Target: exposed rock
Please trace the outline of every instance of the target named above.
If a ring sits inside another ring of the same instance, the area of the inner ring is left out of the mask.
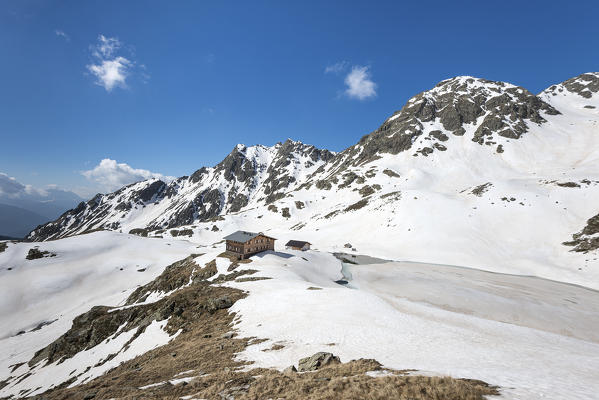
[[[364,197],[368,196],[374,193],[375,191],[375,190],[372,186],[368,185],[364,185],[359,191],[359,194],[363,196]]]
[[[193,236],[193,230],[191,229],[186,229],[180,230],[172,229],[174,230],[170,230],[170,234],[174,237],[181,236],[189,236],[189,237]]]
[[[222,339],[229,339],[234,338],[232,337],[236,334],[233,332],[227,332],[222,335],[221,336]]]
[[[400,175],[394,171],[389,169],[386,169],[382,172],[385,174],[389,176],[389,177],[393,177],[398,178],[400,177]]]
[[[354,211],[362,208],[368,204],[368,200],[369,199],[365,198],[345,208],[344,212]]]
[[[315,371],[323,367],[334,364],[339,364],[340,362],[339,357],[335,356],[331,353],[325,352],[318,352],[311,356],[299,360],[297,371],[300,372]]]
[[[324,190],[330,190],[332,186],[332,184],[328,181],[322,180],[318,180],[315,185],[317,189]]]
[[[567,246],[571,246],[575,247],[571,251],[586,253],[592,251],[599,249],[599,213],[589,219],[585,227],[579,232],[572,235],[572,241],[562,243]]]
[[[213,312],[214,312],[221,309],[225,309],[230,307],[233,305],[233,301],[229,298],[225,296],[217,298],[212,298],[208,300],[207,307],[208,311]]]
[[[40,251],[39,248],[35,247],[30,249],[26,257],[27,260],[31,260],[43,258],[48,257],[54,257],[57,255],[54,253],[52,253],[48,251]]]
[[[567,80],[557,85],[554,85],[545,91],[546,92],[555,96],[558,93],[566,90],[587,99],[592,97],[594,93],[599,92],[599,73],[586,73]]]
[[[574,182],[559,182],[555,184],[561,187],[576,188],[580,188],[580,186],[578,183]]]
[[[446,141],[449,139],[448,136],[443,133],[439,130],[434,130],[429,132],[429,135],[433,137],[438,140],[442,141]]]
[[[148,232],[146,229],[140,228],[134,228],[136,229],[131,229],[129,232],[129,234],[137,235],[139,236],[146,237],[148,236]]]
[[[470,191],[470,193],[478,197],[481,197],[485,192],[489,190],[489,188],[493,186],[492,183],[488,182],[487,183],[477,186]]]
[[[286,374],[292,374],[297,372],[296,366],[292,365],[283,370],[283,373]]]

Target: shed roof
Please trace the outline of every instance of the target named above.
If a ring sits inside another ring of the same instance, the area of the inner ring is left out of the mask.
[[[291,240],[287,242],[288,243],[284,246],[293,247],[298,247],[302,248],[303,246],[307,244],[312,244],[310,243],[305,241]]]
[[[270,237],[260,232],[259,233],[244,231],[237,231],[233,233],[224,237],[224,240],[229,240],[237,242],[244,243],[258,236],[263,236],[275,240],[275,238]]]

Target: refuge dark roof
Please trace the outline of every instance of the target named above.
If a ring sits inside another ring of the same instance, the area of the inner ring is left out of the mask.
[[[300,247],[300,248],[307,244],[312,244],[310,243],[305,241],[291,240],[287,242],[288,243],[284,246],[295,247]]]
[[[276,239],[271,237],[270,237],[260,232],[260,233],[251,232],[243,231],[237,231],[233,233],[224,237],[224,240],[229,240],[237,242],[244,243],[260,235],[272,239]]]

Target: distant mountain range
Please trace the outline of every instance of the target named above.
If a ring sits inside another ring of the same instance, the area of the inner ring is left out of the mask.
[[[71,209],[84,199],[72,192],[54,188],[38,190],[22,184],[4,174],[0,174],[0,235],[21,238],[25,236],[38,225],[46,223],[57,218],[67,210]]]

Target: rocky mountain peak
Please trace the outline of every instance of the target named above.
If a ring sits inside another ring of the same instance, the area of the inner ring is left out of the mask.
[[[550,96],[557,96],[561,94],[564,95],[568,93],[573,93],[583,98],[588,99],[592,98],[599,90],[599,72],[588,72],[567,80],[559,84],[553,85],[541,93],[541,95]]]
[[[374,159],[380,153],[397,154],[410,149],[414,156],[427,156],[436,151],[445,151],[447,148],[445,143],[450,136],[463,136],[468,133],[471,140],[481,145],[495,145],[499,143],[498,137],[510,139],[519,139],[528,129],[528,123],[541,124],[545,122],[544,114],[555,115],[560,112],[526,89],[504,82],[498,82],[467,76],[460,76],[439,82],[435,87],[411,98],[402,109],[396,112],[375,131],[361,139],[357,146],[348,150],[356,164]],[[501,152],[502,148],[497,146],[497,151]]]

